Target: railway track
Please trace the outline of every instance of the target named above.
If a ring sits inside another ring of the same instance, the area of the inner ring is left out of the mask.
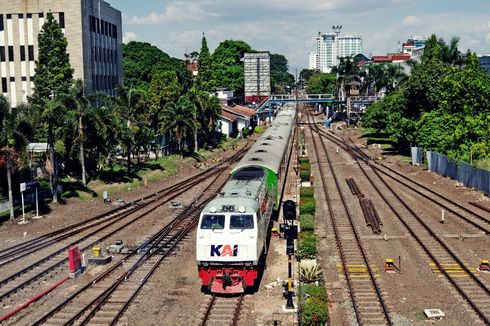
[[[116,325],[129,307],[134,302],[136,298],[155,271],[169,254],[175,251],[189,232],[194,228],[198,221],[200,212],[207,202],[212,199],[229,177],[222,173],[216,175],[212,183],[195,201],[193,205],[188,206],[166,226],[160,230],[147,241],[139,246],[133,253],[117,262],[108,270],[85,285],[47,313],[34,323],[34,325],[82,325],[93,324]]]
[[[243,306],[244,296],[243,294],[236,296],[226,296],[228,297],[213,295],[211,296],[207,305],[205,309],[204,315],[200,324],[201,326],[205,326],[209,325],[218,326],[222,325],[225,326],[236,326],[238,323],[240,315],[240,312]]]
[[[66,255],[66,250],[76,243],[82,251],[89,249],[94,245],[110,237],[156,210],[163,204],[170,201],[195,186],[214,176],[222,174],[230,164],[237,161],[247,151],[247,146],[224,162],[201,173],[151,195],[112,211],[89,219],[87,223],[75,223],[75,230],[82,235],[73,238],[73,231],[69,231],[69,226],[1,251],[0,255],[4,258],[4,269],[10,268],[10,264],[19,259],[35,257],[34,261],[11,274],[9,273],[0,280],[0,304],[6,306],[21,300],[30,294],[24,290],[39,287],[41,283],[58,274],[65,273],[67,260]],[[23,254],[25,250],[29,254]]]
[[[393,325],[388,308],[372,267],[370,263],[359,233],[356,228],[341,187],[328,152],[324,143],[321,138],[319,145],[316,138],[312,137],[314,147],[320,173],[322,186],[326,199],[336,240],[338,246],[342,267],[342,271],[346,279],[356,319],[359,325]],[[334,208],[332,203],[335,200],[342,202],[343,209]],[[325,155],[327,160],[327,169],[321,161],[320,152],[322,151]],[[329,173],[331,182],[329,187],[327,182],[326,173]],[[313,136],[313,127],[309,123],[312,136]],[[310,121],[310,116],[308,115],[308,121]]]
[[[463,259],[440,237],[436,234],[428,224],[411,208],[410,204],[399,195],[399,189],[396,189],[385,180],[383,176],[388,177],[388,175],[380,172],[378,168],[364,155],[343,143],[316,128],[317,133],[338,145],[344,144],[346,150],[356,161],[363,174],[380,196],[390,208],[398,219],[405,227],[420,246],[425,253],[435,265],[437,269],[454,288],[456,289],[460,296],[476,314],[478,318],[474,320],[474,324],[479,323],[490,325],[490,290],[487,284],[466,266]],[[395,198],[397,202],[403,206],[402,210],[396,208],[394,204],[387,199],[386,191]],[[453,269],[458,269],[465,272],[457,274],[449,273]],[[381,191],[381,184],[385,190]]]

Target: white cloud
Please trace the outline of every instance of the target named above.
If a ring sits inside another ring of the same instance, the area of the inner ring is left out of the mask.
[[[402,19],[402,24],[405,26],[415,26],[419,25],[420,21],[416,16],[410,15],[411,16],[407,16]]]
[[[142,25],[166,24],[171,23],[185,23],[202,21],[207,18],[220,16],[218,14],[204,9],[201,4],[194,3],[190,3],[183,1],[178,1],[167,6],[166,6],[163,13],[151,12],[149,15],[141,17],[139,16],[125,17],[125,24]]]
[[[138,35],[136,33],[128,31],[129,32],[125,32],[123,36],[123,43],[126,43],[138,39]]]

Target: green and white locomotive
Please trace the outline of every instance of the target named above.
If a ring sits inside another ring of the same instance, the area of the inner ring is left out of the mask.
[[[293,106],[287,106],[278,112],[272,124],[257,141],[232,171],[230,178],[215,199],[209,202],[201,213],[196,240],[196,258],[200,277],[204,286],[214,293],[239,293],[244,291],[246,287],[255,285],[258,275],[261,258],[266,252],[267,240],[271,217],[279,207],[279,192],[281,188],[292,143],[292,133],[295,121],[295,111]]]

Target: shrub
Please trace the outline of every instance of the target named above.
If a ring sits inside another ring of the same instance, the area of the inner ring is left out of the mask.
[[[326,289],[322,286],[318,286],[307,284],[301,286],[300,293],[300,312],[302,325],[324,325],[328,320],[328,303]]]
[[[300,170],[307,170],[311,171],[311,164],[308,162],[301,162],[300,165]]]
[[[308,163],[309,163],[309,157],[299,157],[298,160],[300,164],[300,165],[305,162]]]
[[[247,128],[243,128],[241,132],[242,132],[242,137],[245,138],[249,135],[249,130]]]
[[[310,214],[302,214],[300,215],[301,229],[303,231],[314,231],[315,225],[315,223],[314,216]]]
[[[305,182],[310,180],[311,171],[309,170],[300,170],[300,178],[302,182]]]
[[[300,198],[313,198],[314,196],[314,188],[312,187],[303,187],[301,188],[300,189]]]
[[[300,198],[300,203],[299,208],[300,214],[304,214],[315,215],[316,207],[316,203],[314,198],[302,198],[301,200]]]
[[[300,234],[300,238],[298,244],[298,248],[297,252],[300,259],[312,259],[316,257],[317,251],[318,236],[312,232],[301,232]]]
[[[299,269],[299,278],[301,282],[308,283],[312,283],[319,282],[322,280],[323,274],[321,267],[317,264],[316,263],[312,264],[307,264],[301,263]]]

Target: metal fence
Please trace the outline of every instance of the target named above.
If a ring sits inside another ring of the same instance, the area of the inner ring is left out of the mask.
[[[428,151],[427,156],[428,169],[446,177],[449,177],[460,182],[467,187],[474,188],[484,192],[488,195],[490,195],[490,171],[474,167],[469,164],[464,162],[458,163],[453,160],[448,159],[446,155]]]
[[[411,147],[411,152],[412,164],[415,165],[419,165],[423,163],[423,152],[422,148],[418,147]]]

